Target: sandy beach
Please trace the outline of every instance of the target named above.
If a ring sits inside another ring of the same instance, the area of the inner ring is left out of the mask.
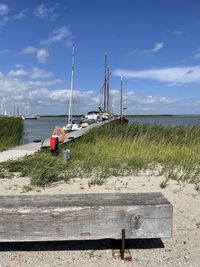
[[[167,199],[173,204],[174,213],[173,226],[173,235],[171,239],[155,240],[140,240],[132,241],[128,243],[133,260],[132,262],[125,262],[112,256],[112,249],[110,240],[71,242],[56,242],[17,244],[0,243],[0,266],[5,267],[32,266],[117,266],[199,266],[200,262],[200,214],[199,209],[200,197],[200,193],[195,190],[194,185],[179,183],[173,180],[169,181],[167,186],[163,189],[160,188],[160,184],[165,178],[161,176],[151,176],[148,173],[123,177],[112,177],[105,182],[102,186],[88,186],[88,178],[71,180],[68,184],[61,182],[53,184],[45,189],[34,188],[26,193],[24,189],[29,188],[23,186],[29,184],[29,179],[20,177],[18,174],[13,178],[7,178],[1,179],[0,195],[11,195],[26,194],[30,195],[37,194],[66,194],[91,193],[120,192],[162,192]]]

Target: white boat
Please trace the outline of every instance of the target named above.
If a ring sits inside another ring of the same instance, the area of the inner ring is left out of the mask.
[[[86,115],[85,114],[85,118],[89,120],[94,120],[95,122],[99,122],[103,120],[107,120],[111,118],[111,115],[107,112],[91,111]]]
[[[72,124],[66,124],[66,125],[62,127],[65,132],[70,132],[72,127]]]
[[[81,125],[82,128],[84,128],[88,127],[89,124],[86,122],[82,122]]]
[[[102,111],[101,116],[103,120],[107,120],[111,118],[111,115],[110,114],[106,112],[103,112]]]
[[[34,120],[39,118],[40,117],[36,115],[33,115],[29,116],[22,116],[22,119],[27,120],[33,120],[34,118]]]
[[[79,124],[74,123],[73,125],[72,123],[72,127],[71,130],[73,131],[77,131],[82,129],[82,125],[81,127]]]
[[[97,121],[101,120],[100,112],[98,111],[91,111],[86,114],[88,115],[85,115],[85,118],[88,120],[93,120],[97,122]]]
[[[81,123],[81,125],[78,123],[72,121],[71,123],[66,125],[66,126],[63,127],[64,131],[68,132],[73,131],[79,130],[83,128],[82,125]]]

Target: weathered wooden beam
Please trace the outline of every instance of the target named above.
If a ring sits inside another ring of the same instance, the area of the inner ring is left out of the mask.
[[[126,238],[156,238],[171,237],[172,229],[172,206],[166,198],[160,193],[120,193],[114,194],[110,193],[108,194],[81,194],[73,195],[63,194],[59,195],[11,196],[0,196],[0,242],[19,241],[34,241],[67,240],[98,239],[108,238],[121,239],[122,228],[126,230]]]

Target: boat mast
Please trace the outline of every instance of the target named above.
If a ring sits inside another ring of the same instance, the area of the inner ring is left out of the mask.
[[[4,96],[3,101],[3,115],[5,116],[9,115],[7,113],[7,109],[6,100]]]
[[[108,65],[107,70],[107,91],[106,89],[107,97],[107,105],[106,109],[108,109],[105,111],[109,112],[109,83],[110,73],[110,69]]]
[[[105,68],[104,83],[104,95],[103,93],[104,97],[104,102],[103,111],[106,112],[107,110],[106,111],[107,107],[107,52],[105,55]]]
[[[71,80],[70,93],[69,104],[68,119],[68,124],[71,124],[72,120],[72,101],[73,95],[74,79],[74,68],[75,56],[74,49],[74,45],[73,43],[72,54],[72,67]]]
[[[120,122],[122,125],[123,121],[123,76],[121,75],[120,90]]]

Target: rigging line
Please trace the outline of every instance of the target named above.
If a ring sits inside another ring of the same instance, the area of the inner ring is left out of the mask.
[[[101,105],[99,105],[102,109],[103,103],[103,94],[104,84],[103,84],[100,90],[100,99],[99,104]]]
[[[73,43],[72,56],[72,70],[71,79],[70,94],[69,105],[68,120],[68,124],[70,124],[72,120],[72,101],[73,95],[74,79],[74,68],[75,56],[74,49],[74,45]]]

